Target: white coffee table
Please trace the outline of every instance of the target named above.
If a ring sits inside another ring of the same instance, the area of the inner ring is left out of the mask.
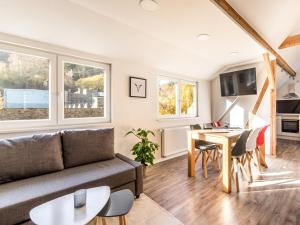
[[[110,188],[107,186],[100,187],[88,189],[87,188],[86,205],[78,209],[74,208],[74,202],[73,193],[60,197],[45,203],[34,208],[30,211],[30,217],[32,221],[36,224],[41,225],[82,225],[87,224],[93,220],[97,215],[101,211],[108,201],[110,196]]]

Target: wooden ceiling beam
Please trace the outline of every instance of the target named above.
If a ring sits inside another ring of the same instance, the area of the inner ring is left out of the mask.
[[[267,76],[269,81],[270,87],[271,89],[275,89],[275,82],[274,77],[273,70],[269,56],[269,53],[264,53],[263,56],[264,61],[267,72]]]
[[[287,37],[282,43],[279,47],[279,49],[282,49],[295,46],[300,45],[300,34],[296,34],[298,35],[292,35]]]
[[[276,57],[276,61],[279,66],[289,74],[292,76],[296,76],[296,73],[288,64],[271,46],[261,35],[259,35],[257,31],[241,16],[236,12],[226,0],[210,0],[214,3],[219,7],[234,21],[250,35],[253,39],[270,53]]]

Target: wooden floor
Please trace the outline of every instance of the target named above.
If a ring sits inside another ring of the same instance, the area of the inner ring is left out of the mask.
[[[187,175],[187,157],[183,156],[160,163],[148,168],[144,189],[146,194],[155,201],[174,215],[186,225],[230,225],[243,224],[250,225],[255,224],[264,225],[268,224],[273,225],[300,225],[300,142],[290,141],[279,141],[277,149],[278,153],[278,158],[266,158],[269,166],[261,175],[254,166],[252,170],[255,174],[254,181],[250,186],[242,181],[240,193],[236,193],[234,186],[232,194],[226,194],[221,191],[221,185],[216,185],[215,179],[218,174],[215,168],[211,165],[208,170],[208,179],[203,179],[200,164],[196,164],[196,178],[189,178]]]

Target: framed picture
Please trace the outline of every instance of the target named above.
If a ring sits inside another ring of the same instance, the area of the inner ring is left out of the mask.
[[[132,97],[142,98],[146,98],[147,86],[147,80],[142,78],[134,77],[129,77],[129,96]]]

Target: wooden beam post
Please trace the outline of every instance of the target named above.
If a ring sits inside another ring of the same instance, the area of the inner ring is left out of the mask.
[[[295,46],[300,45],[300,34],[295,35],[289,36],[288,36],[279,47],[279,49],[282,49]]]
[[[275,89],[275,82],[273,73],[272,69],[273,69],[270,61],[269,54],[270,53],[264,53],[263,56],[264,62],[266,67],[268,79],[269,80],[270,88],[271,90]]]
[[[250,124],[251,124],[254,114],[255,116],[257,112],[264,96],[268,88],[269,84],[269,80],[270,79],[266,78],[262,87],[262,88],[259,93],[258,97],[254,106],[250,112],[250,117],[247,123],[246,122],[246,126],[248,129]]]
[[[277,61],[277,64],[289,74],[292,76],[296,76],[296,73],[288,64],[271,46],[251,25],[240,15],[231,7],[232,6],[225,1],[227,0],[210,0],[214,3],[220,8],[249,35],[259,44],[269,52],[276,57]]]
[[[266,52],[263,56],[267,73],[270,86],[270,154],[272,155],[276,155],[276,60],[270,61],[268,52],[267,54]]]
[[[276,156],[277,137],[276,132],[276,85],[275,88],[271,89],[270,90],[270,103],[271,107],[270,118],[270,154]],[[272,78],[275,85],[276,83],[276,60],[274,60],[271,62],[271,66]]]

